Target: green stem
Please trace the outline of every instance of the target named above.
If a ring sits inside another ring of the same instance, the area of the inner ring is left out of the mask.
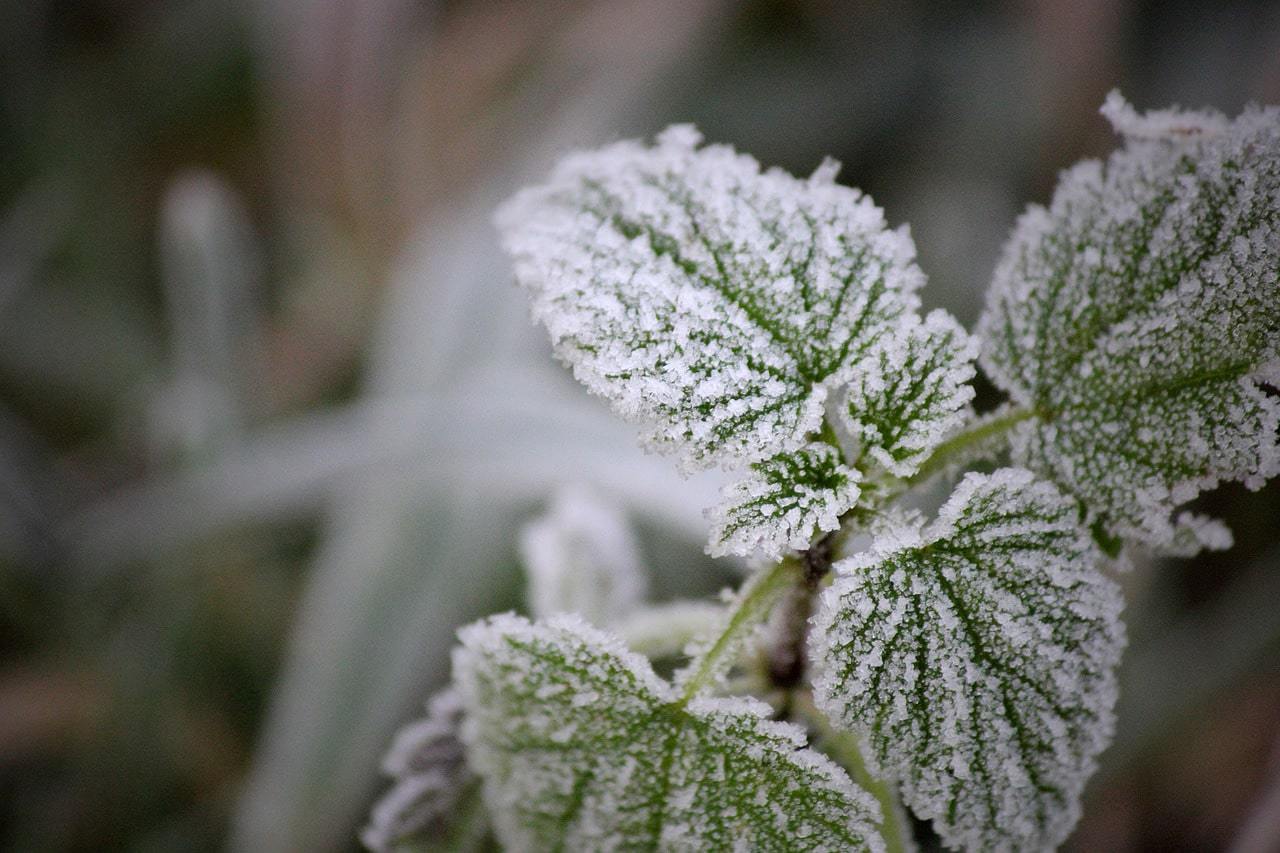
[[[1002,416],[985,421],[981,421],[941,443],[908,482],[913,485],[924,482],[943,469],[956,458],[976,445],[1001,435],[1017,424],[1036,416],[1036,412],[1030,409],[1014,408]]]
[[[906,821],[906,815],[890,785],[870,773],[862,756],[856,737],[852,734],[835,729],[825,715],[814,705],[811,695],[798,690],[794,700],[797,709],[815,729],[825,751],[848,771],[852,780],[876,799],[881,809],[881,834],[886,846],[886,853],[907,853],[916,849]]]
[[[732,661],[749,632],[766,617],[783,594],[799,580],[803,569],[802,563],[794,558],[788,558],[753,576],[740,591],[724,629],[706,650],[690,664],[679,701],[681,705],[686,704],[713,682]]]

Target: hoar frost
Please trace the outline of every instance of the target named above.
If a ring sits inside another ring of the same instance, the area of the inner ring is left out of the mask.
[[[1216,113],[1167,110],[1141,116],[1114,93],[1102,110],[1125,137],[1125,147],[1103,163],[1088,160],[1065,172],[1049,208],[1033,207],[1021,218],[999,265],[978,330],[984,340],[983,367],[1015,401],[1035,414],[1012,434],[1013,460],[1047,475],[1082,502],[1095,524],[1110,536],[1132,539],[1179,554],[1226,543],[1223,532],[1174,521],[1174,508],[1226,479],[1257,487],[1280,467],[1277,439],[1280,401],[1261,386],[1276,383],[1280,336],[1280,110],[1251,108],[1233,122]]]
[[[850,365],[905,312],[915,310],[923,277],[914,261],[915,248],[905,231],[888,231],[880,210],[858,191],[834,184],[836,166],[829,162],[804,181],[776,170],[762,171],[755,160],[718,144],[699,148],[701,137],[691,126],[673,126],[650,148],[632,140],[569,156],[558,165],[547,185],[522,191],[497,214],[520,283],[531,292],[535,317],[548,328],[556,351],[588,388],[610,400],[620,415],[650,426],[649,442],[679,452],[688,467],[761,460],[800,448],[820,425],[826,396]]]
[[[859,473],[843,464],[839,450],[829,445],[813,443],[803,449],[752,465],[753,475],[725,488],[720,505],[708,513],[712,526],[709,554],[713,556],[758,554],[776,560],[786,549],[803,550],[816,530],[827,533],[838,528],[840,515],[852,507],[859,496]]]
[[[416,840],[436,840],[445,837],[456,808],[477,780],[467,767],[459,732],[463,710],[460,695],[448,688],[429,701],[427,716],[401,728],[383,762],[383,771],[395,780],[394,786],[375,804],[369,824],[361,833],[361,842],[375,853],[388,853]]]
[[[712,511],[711,553],[776,556],[784,549],[803,549],[816,532],[829,530],[856,499],[858,474],[811,445],[822,428],[827,398],[854,382],[845,406],[868,450],[896,473],[914,464],[956,425],[972,354],[962,330],[938,313],[920,326],[916,293],[923,280],[906,230],[888,230],[881,211],[858,191],[834,183],[837,165],[829,160],[804,181],[719,145],[700,147],[701,137],[689,126],[673,126],[650,147],[630,140],[562,160],[547,185],[521,191],[497,216],[520,283],[531,292],[534,316],[548,328],[557,354],[589,389],[609,399],[619,414],[647,426],[650,445],[680,454],[684,468],[751,465],[754,472],[726,492],[724,504]],[[923,389],[889,374],[918,366],[929,374]]]
[[[806,748],[802,731],[791,724],[768,720],[769,707],[748,698],[680,700],[675,690],[654,674],[647,660],[624,649],[617,640],[568,615],[535,624],[507,614],[464,628],[454,660],[455,680],[468,713],[462,732],[473,764],[484,778],[485,796],[504,848],[520,852],[552,849],[791,850],[799,842],[810,851],[883,850],[874,822],[876,803],[830,760]]]
[[[812,635],[815,701],[833,721],[863,735],[879,768],[900,784],[905,801],[919,817],[930,819],[946,845],[985,850],[1039,849],[1058,845],[1077,823],[1081,790],[1112,733],[1116,687],[1114,670],[1123,647],[1120,589],[1097,569],[1099,555],[1087,532],[1078,527],[1075,504],[1025,470],[1003,468],[992,475],[968,474],[929,527],[882,536],[871,550],[836,564],[837,580],[823,593]]]
[[[921,323],[910,317],[891,335],[882,336],[851,372],[851,381],[839,410],[842,425],[857,443],[860,452],[890,474],[900,477],[910,477],[939,444],[968,420],[967,405],[975,393],[969,383],[973,379],[977,345],[947,313],[934,310]]]
[[[757,700],[720,697],[733,665],[752,662],[761,627],[799,601],[789,642],[802,644],[811,591],[851,532],[870,534],[870,550],[839,560],[807,629],[814,701],[835,727],[863,739],[871,772],[884,774],[949,846],[987,850],[1043,849],[1061,843],[1077,821],[1081,791],[1112,734],[1123,596],[1100,564],[1130,541],[1180,556],[1232,544],[1222,523],[1179,508],[1202,491],[1232,479],[1255,487],[1280,471],[1280,109],[1251,109],[1233,121],[1213,112],[1137,111],[1113,94],[1102,109],[1126,141],[1106,162],[1084,162],[1065,172],[1050,205],[1023,214],[1003,254],[975,337],[940,311],[921,318],[916,293],[923,281],[910,238],[858,191],[837,185],[831,160],[805,180],[771,169],[678,125],[647,146],[633,140],[566,157],[545,185],[522,191],[498,213],[506,248],[560,359],[622,415],[645,426],[649,445],[680,456],[681,468],[745,469],[710,512],[710,553],[783,558],[755,574],[720,609],[707,603],[642,607],[643,581],[625,521],[585,493],[566,493],[523,535],[532,610],[542,622],[504,615],[464,628],[454,660],[456,690],[393,749],[396,786],[376,811],[365,841],[383,848],[451,808],[442,779],[478,773],[499,840],[510,849],[882,849],[875,824],[885,810]],[[892,500],[940,471],[955,471],[1007,448],[1016,467],[966,476],[931,524]],[[652,654],[670,658],[683,641],[689,660],[668,683],[620,640],[563,611],[578,611]],[[984,369],[1011,400],[981,419],[970,412],[975,349]],[[797,697],[775,680],[783,709]]]

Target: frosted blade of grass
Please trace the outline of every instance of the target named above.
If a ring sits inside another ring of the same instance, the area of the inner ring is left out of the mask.
[[[589,472],[598,487],[693,538],[706,534],[700,509],[715,498],[714,478],[678,479],[664,460],[648,457],[632,447],[628,427],[547,372],[512,367],[495,376],[477,379],[469,390],[375,399],[256,430],[238,445],[106,498],[69,519],[64,529],[77,561],[95,571],[109,570],[254,519],[288,520],[309,515],[335,490],[340,490],[370,468],[386,466],[489,490],[503,506],[544,499],[554,487]]]
[[[648,427],[647,442],[680,455],[685,469],[757,461],[799,449],[822,423],[824,400],[852,364],[905,312],[914,311],[923,277],[914,262],[914,246],[905,231],[888,231],[881,211],[856,190],[835,184],[836,163],[827,161],[806,181],[760,165],[722,145],[699,147],[701,136],[690,126],[675,126],[662,133],[652,147],[631,141],[565,157],[546,185],[523,190],[499,211],[498,220],[519,281],[532,295],[534,316],[547,327],[557,353],[590,390],[608,399],[619,414]]]
[[[246,398],[252,386],[246,373],[245,345],[252,330],[255,290],[259,283],[259,259],[247,212],[234,192],[214,174],[193,171],[178,177],[168,187],[162,208],[159,253],[162,267],[172,361],[168,384],[152,406],[151,415],[159,449],[200,453],[213,444],[238,438],[244,427]]]
[[[1250,109],[1232,122],[1217,113],[1166,111],[1140,116],[1113,93],[1102,110],[1125,137],[1125,146],[1103,163],[1087,160],[1064,173],[1049,209],[1031,207],[1019,221],[996,272],[979,330],[985,340],[982,364],[1000,387],[1037,416],[1016,427],[1011,435],[1014,460],[1047,475],[1084,504],[1103,541],[1126,537],[1186,554],[1193,542],[1174,525],[1175,508],[1220,482],[1237,480],[1256,488],[1280,467],[1277,433],[1280,401],[1262,388],[1280,377],[1280,108]]]
[[[879,806],[830,760],[805,746],[803,731],[793,725],[768,720],[769,707],[748,699],[679,699],[676,690],[653,673],[648,661],[573,616],[535,623],[507,614],[470,626],[461,632],[462,647],[454,654],[455,677],[467,713],[462,733],[470,761],[484,779],[486,800],[505,848],[516,851],[561,849],[762,850],[883,850],[873,822]]]
[[[1002,469],[990,476],[968,474],[931,525],[883,532],[869,551],[836,564],[837,579],[823,594],[811,637],[815,700],[832,721],[862,735],[878,768],[901,784],[904,800],[918,816],[932,821],[945,844],[978,851],[1052,848],[1065,838],[1079,818],[1081,792],[1113,730],[1117,664],[1125,641],[1119,615],[1123,602],[1118,586],[1096,569],[1100,556],[1088,533],[1079,526],[1074,502],[1023,469]]]

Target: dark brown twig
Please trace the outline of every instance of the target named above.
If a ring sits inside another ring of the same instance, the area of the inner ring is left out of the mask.
[[[790,591],[780,606],[775,624],[776,636],[767,653],[767,668],[770,684],[788,691],[799,685],[806,670],[805,648],[809,618],[812,612],[813,598],[823,577],[830,572],[837,530],[822,537],[800,556],[804,571],[800,583]]]

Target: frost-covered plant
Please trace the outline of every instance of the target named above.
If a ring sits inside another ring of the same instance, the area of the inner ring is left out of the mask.
[[[1121,151],[1065,171],[1049,208],[1031,207],[1016,224],[973,336],[942,311],[921,317],[913,242],[860,192],[837,184],[831,160],[801,181],[678,126],[649,146],[632,141],[566,157],[546,185],[521,191],[497,215],[508,252],[558,355],[587,387],[645,429],[645,441],[691,470],[713,466],[741,472],[710,511],[710,554],[750,556],[762,565],[722,606],[643,603],[644,584],[625,519],[589,493],[571,492],[523,535],[534,621],[507,613],[462,629],[451,686],[397,742],[387,767],[399,780],[364,837],[373,848],[443,833],[470,789],[480,789],[489,831],[509,850],[900,850],[913,846],[902,805],[932,824],[945,846],[977,850],[1054,848],[1077,823],[1082,790],[1112,735],[1123,598],[1111,574],[1125,565],[1125,547],[1183,555],[1231,544],[1222,523],[1179,510],[1200,492],[1232,479],[1255,487],[1280,470],[1280,401],[1280,110],[1251,109],[1233,121],[1211,112],[1138,113],[1113,94],[1102,109],[1125,139]],[[965,474],[931,522],[897,501],[937,476],[1006,457],[1010,466]],[[982,418],[970,410],[975,360],[1010,399]],[[650,662],[675,657],[686,640],[685,659],[669,681]]]

